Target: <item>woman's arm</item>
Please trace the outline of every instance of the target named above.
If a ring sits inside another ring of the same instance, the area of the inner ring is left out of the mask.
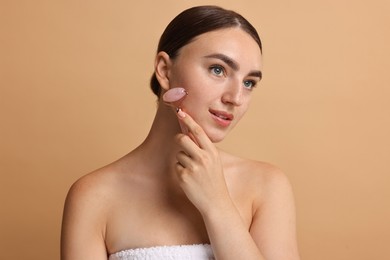
[[[254,214],[250,230],[250,232],[256,243],[263,253],[266,259],[285,259],[298,260],[300,259],[297,242],[296,231],[296,216],[294,199],[291,185],[285,174],[273,166],[266,174],[261,193],[261,203],[254,203]]]
[[[103,216],[104,201],[102,192],[96,186],[89,176],[86,176],[75,183],[71,188],[66,199],[64,210],[61,237],[61,260],[82,260],[86,259],[103,260],[103,259],[107,260],[107,254],[104,239],[104,229],[105,231]]]
[[[204,218],[210,238],[216,249],[222,252],[215,252],[219,259],[234,259],[233,253],[245,259],[289,260],[300,260],[298,250],[296,236],[295,210],[293,196],[290,184],[286,176],[276,168],[266,174],[266,184],[260,185],[265,188],[262,192],[261,204],[254,204],[254,213],[251,226],[249,232],[241,220],[239,214],[234,205],[228,206],[224,209],[209,209]],[[256,249],[260,251],[263,258],[257,256]]]
[[[266,185],[268,190],[259,192],[258,196],[268,196],[264,198],[257,198],[254,202],[266,201],[266,203],[255,203],[252,224],[249,231],[230,197],[225,181],[222,167],[217,149],[208,138],[199,125],[194,122],[190,116],[181,112],[179,118],[188,130],[188,135],[179,134],[177,140],[183,151],[178,154],[177,172],[183,189],[187,196],[202,214],[216,259],[244,259],[249,260],[253,259],[284,260],[288,259],[295,260],[299,258],[296,248],[294,206],[291,189],[285,176],[280,173],[270,174]]]

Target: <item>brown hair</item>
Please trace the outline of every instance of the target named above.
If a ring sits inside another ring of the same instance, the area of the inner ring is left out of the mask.
[[[224,9],[220,7],[207,5],[209,6],[201,6],[193,7],[183,11],[172,20],[168,25],[162,35],[159,42],[157,52],[164,51],[173,59],[177,56],[180,49],[184,46],[192,41],[196,37],[204,33],[220,29],[235,27],[239,27],[249,34],[256,42],[259,46],[261,52],[262,50],[262,44],[259,36],[255,28],[241,15],[233,11]],[[161,87],[154,73],[150,83],[153,92],[158,98],[161,93]]]

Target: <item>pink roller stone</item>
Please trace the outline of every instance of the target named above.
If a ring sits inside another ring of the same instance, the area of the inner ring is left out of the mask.
[[[187,95],[187,91],[183,88],[179,88],[179,87],[177,88],[173,88],[168,90],[163,96],[163,101],[170,103],[175,102],[181,99],[185,96]]]

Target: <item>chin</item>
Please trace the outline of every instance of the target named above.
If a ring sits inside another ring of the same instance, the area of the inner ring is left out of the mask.
[[[225,131],[221,132],[216,132],[210,133],[206,132],[206,133],[210,140],[214,143],[218,143],[222,141],[226,138],[227,134],[227,132]]]
[[[211,143],[218,143],[224,140],[224,138],[211,138],[209,139],[213,142]]]

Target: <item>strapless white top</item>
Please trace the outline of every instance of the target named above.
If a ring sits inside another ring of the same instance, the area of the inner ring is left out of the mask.
[[[188,245],[166,246],[158,246],[154,247],[142,248],[131,249],[120,251],[109,256],[109,260],[190,260],[215,260],[210,244],[195,244],[193,245]]]

